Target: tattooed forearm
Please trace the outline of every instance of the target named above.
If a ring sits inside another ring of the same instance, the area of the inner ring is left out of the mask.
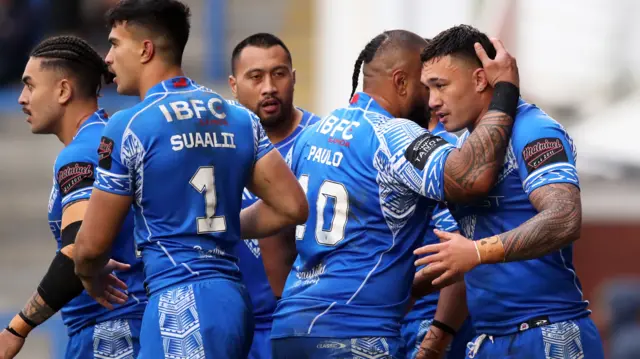
[[[22,313],[30,320],[37,325],[41,324],[56,313],[55,311],[46,304],[41,296],[36,291],[32,296],[24,307]]]
[[[503,165],[506,150],[510,139],[513,122],[511,117],[501,112],[490,111],[486,113],[460,149],[450,154],[445,165],[445,183],[444,183],[446,199],[455,202],[468,202],[480,196],[486,195],[495,184],[499,172]]]
[[[445,336],[437,334],[432,327],[428,329],[423,340],[420,344],[416,358],[417,359],[441,358],[441,353],[445,351],[450,339],[445,338]]]
[[[579,189],[575,186],[570,184],[550,184],[534,190],[530,196],[531,202],[539,212],[537,215],[513,230],[504,233],[499,236],[504,246],[505,256],[505,261],[515,261],[539,258],[562,248],[568,245],[579,238],[582,218],[581,202]]]

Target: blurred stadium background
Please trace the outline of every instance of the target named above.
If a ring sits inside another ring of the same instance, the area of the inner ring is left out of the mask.
[[[574,138],[578,149],[584,213],[583,235],[575,247],[575,263],[598,325],[607,345],[609,358],[618,359],[629,346],[640,346],[640,266],[636,260],[640,251],[640,145],[635,137],[640,128],[640,2],[633,0],[192,0],[185,0],[192,8],[192,34],[186,50],[184,65],[188,75],[229,97],[227,82],[231,50],[238,41],[255,32],[271,32],[281,37],[291,50],[297,71],[296,104],[320,115],[346,103],[350,92],[353,63],[367,41],[381,31],[402,27],[430,38],[449,26],[463,23],[474,25],[490,35],[500,37],[519,62],[523,97],[539,106],[563,124]],[[46,219],[46,205],[50,191],[53,161],[62,146],[54,136],[32,136],[16,101],[21,88],[19,79],[30,49],[43,37],[51,34],[70,33],[81,35],[106,54],[108,29],[103,26],[102,16],[106,8],[117,0],[0,0],[0,324],[4,325],[22,306],[47,268],[55,247]],[[58,316],[55,320],[33,333],[19,358],[61,358],[67,340]],[[102,106],[111,113],[137,102],[137,98],[117,97],[112,86],[103,90]]]

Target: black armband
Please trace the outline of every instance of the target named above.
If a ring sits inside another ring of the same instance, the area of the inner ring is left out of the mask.
[[[420,170],[424,170],[430,156],[438,149],[443,146],[448,145],[448,142],[441,137],[433,135],[431,132],[426,132],[414,139],[407,148],[404,155],[405,159],[415,167]]]
[[[54,258],[48,270],[37,289],[39,294],[47,305],[55,311],[59,310],[70,301],[82,293],[84,288],[79,278],[75,275],[74,264],[73,260],[59,251]]]
[[[68,225],[62,229],[61,234],[61,249],[71,244],[75,243],[76,236],[81,226],[82,221],[77,221]]]
[[[495,86],[493,95],[489,107],[489,111],[493,110],[502,112],[510,116],[514,120],[516,115],[519,97],[519,88],[515,85],[509,82],[498,82]]]
[[[439,321],[435,319],[434,319],[431,324],[433,326],[453,336],[455,336],[457,333],[458,332],[448,325]]]
[[[10,333],[17,337],[24,339],[26,339],[26,337],[20,334],[15,330],[12,327],[8,326],[4,329],[6,330]]]

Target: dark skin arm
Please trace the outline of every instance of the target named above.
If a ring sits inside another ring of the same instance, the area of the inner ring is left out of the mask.
[[[266,274],[273,292],[276,297],[282,297],[282,293],[285,285],[286,280],[290,272],[297,255],[297,251],[294,238],[295,234],[295,227],[291,227],[276,235],[258,240]]]
[[[240,217],[241,239],[264,238],[275,235],[284,228],[292,225],[304,223],[308,215],[308,205],[305,194],[297,180],[278,151],[273,150],[260,159],[255,165],[251,176],[246,187],[260,199],[250,206],[241,211]]]
[[[459,330],[468,316],[468,309],[466,303],[466,289],[464,281],[460,281],[441,289],[436,312],[434,319],[446,324],[456,330]],[[440,358],[442,354],[446,352],[446,349],[453,339],[453,336],[434,326],[430,327],[422,342],[416,359],[436,358]]]
[[[87,293],[93,297],[97,302],[109,309],[113,309],[113,304],[124,304],[127,295],[116,289],[116,287],[124,289],[117,281],[116,277],[110,274],[113,270],[128,270],[130,266],[109,259],[110,251],[125,218],[130,209],[133,198],[132,196],[123,196],[110,193],[94,188],[90,199],[82,225],[76,236],[74,261],[76,275],[80,278]]]
[[[500,112],[489,111],[485,114],[464,144],[459,150],[454,150],[449,156],[445,164],[444,185],[446,200],[461,203],[468,202],[487,194],[496,183],[499,172],[503,166],[504,158],[511,134],[513,120],[510,116]]]
[[[56,313],[44,300],[36,290],[24,306],[22,312],[29,320],[37,325],[42,324]],[[88,201],[84,200],[70,204],[63,209],[61,226],[64,230],[70,223],[83,220],[85,212],[87,207]],[[11,321],[9,325],[23,336],[27,336],[33,328],[26,323],[17,314]],[[74,244],[69,244],[60,250],[61,254],[73,259],[74,251]]]
[[[423,269],[425,275],[446,272],[432,283],[437,286],[469,271],[479,264],[489,264],[513,261],[528,260],[545,256],[567,246],[580,237],[582,214],[580,192],[575,185],[567,183],[545,185],[536,189],[529,196],[530,201],[539,213],[513,230],[501,234],[475,241],[471,241],[460,235],[444,232],[435,232],[441,239],[450,240],[445,243],[426,246],[418,249],[414,253],[418,255],[433,254],[419,259],[415,265],[429,265]]]
[[[539,211],[537,215],[513,230],[500,234],[499,238],[504,247],[504,261],[518,261],[539,258],[565,247],[579,238],[582,220],[582,213],[580,192],[578,188],[571,184],[562,183],[545,185],[535,190],[530,194],[529,198],[534,207]]]

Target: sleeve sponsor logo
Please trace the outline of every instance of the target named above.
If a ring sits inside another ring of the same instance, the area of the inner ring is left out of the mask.
[[[426,164],[428,159],[435,150],[443,146],[448,144],[448,142],[439,136],[435,136],[430,133],[424,133],[413,141],[407,148],[405,152],[405,157],[412,165],[420,170],[424,170]]]
[[[114,141],[108,137],[102,136],[100,144],[98,149],[99,163],[99,167],[107,170],[111,170],[112,160],[112,155],[114,147]]]
[[[550,164],[568,162],[568,158],[563,144],[561,140],[557,138],[541,138],[527,144],[522,151],[522,156],[529,174],[538,169]]]
[[[74,191],[82,188],[91,187],[94,181],[94,166],[92,163],[84,162],[72,162],[60,168],[56,176],[62,196],[65,196]]]

